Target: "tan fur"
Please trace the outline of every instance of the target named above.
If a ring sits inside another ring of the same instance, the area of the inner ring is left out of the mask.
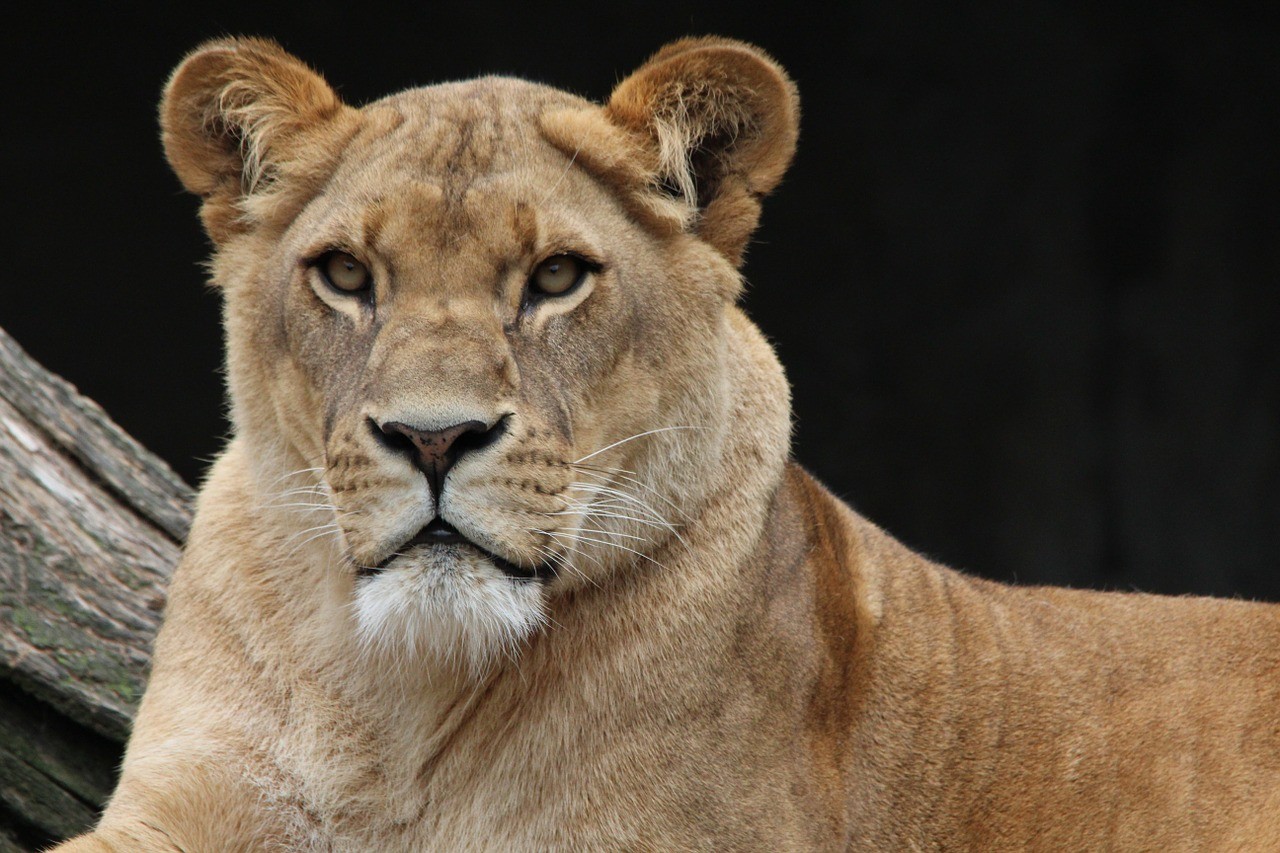
[[[203,219],[216,244],[213,280],[224,292],[234,437],[205,483],[117,790],[98,828],[65,850],[1098,850],[1278,849],[1280,841],[1280,608],[1242,602],[1013,588],[964,577],[913,554],[835,499],[788,459],[789,390],[772,350],[737,306],[739,259],[759,215],[759,198],[778,184],[794,149],[799,110],[792,85],[772,59],[743,43],[709,39],[676,42],[623,82],[604,108],[528,82],[492,78],[409,91],[357,110],[341,104],[321,78],[269,42],[230,39],[199,47],[172,76],[161,112],[167,153],[181,180],[204,198]],[[376,424],[395,419],[427,428],[506,418],[502,438],[458,461],[438,501],[411,463],[375,438]],[[368,576],[438,511],[488,551],[526,569],[547,560],[559,572],[547,582],[513,580],[471,548],[412,550]],[[573,251],[601,265],[578,291],[522,309],[524,281],[544,257]],[[328,290],[308,262],[334,248],[356,254],[374,273],[373,304]]]

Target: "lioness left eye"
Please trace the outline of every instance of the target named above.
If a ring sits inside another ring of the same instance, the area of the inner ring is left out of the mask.
[[[571,255],[555,255],[541,262],[535,269],[530,278],[530,289],[538,293],[549,295],[561,295],[571,291],[585,276],[588,266],[580,259]]]

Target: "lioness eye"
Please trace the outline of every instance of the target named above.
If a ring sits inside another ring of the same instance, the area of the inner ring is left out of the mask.
[[[531,288],[541,293],[549,295],[561,295],[572,289],[584,276],[586,269],[584,262],[578,258],[570,255],[555,255],[541,262],[534,271],[530,279]]]
[[[333,288],[348,293],[356,293],[367,289],[371,283],[371,276],[366,266],[350,254],[336,250],[322,257],[318,266],[327,283]]]

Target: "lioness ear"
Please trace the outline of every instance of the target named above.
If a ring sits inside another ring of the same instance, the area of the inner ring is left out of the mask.
[[[327,174],[354,124],[354,110],[345,106],[321,77],[272,41],[252,38],[228,38],[205,43],[186,56],[167,81],[160,107],[162,137],[167,159],[187,190],[204,197],[201,215],[209,235],[217,243],[261,220],[281,213]]]
[[[695,208],[695,232],[738,266],[748,241],[758,223],[761,198],[776,187],[792,159],[798,134],[799,102],[794,84],[778,64],[757,47],[727,39],[710,37],[679,40],[664,47],[615,88],[605,110],[608,119],[637,136],[653,158],[657,181]]]

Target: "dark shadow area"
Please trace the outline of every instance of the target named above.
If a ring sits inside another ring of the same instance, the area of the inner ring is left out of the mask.
[[[7,836],[22,849],[38,850],[91,828],[114,787],[124,747],[75,722],[31,696],[5,678],[0,677],[0,842]]]

